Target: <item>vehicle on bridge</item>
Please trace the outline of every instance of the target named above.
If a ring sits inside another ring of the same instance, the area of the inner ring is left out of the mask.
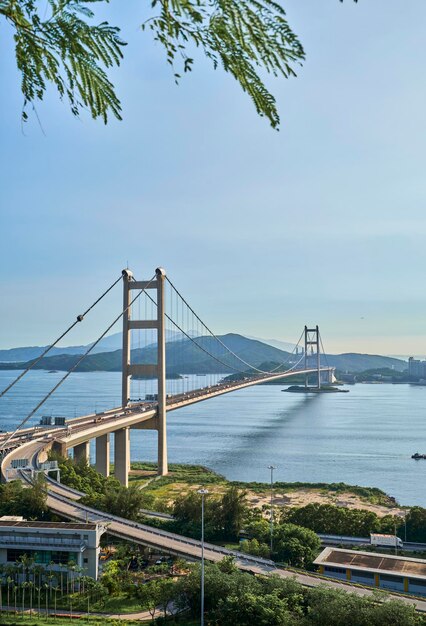
[[[370,533],[370,541],[371,545],[377,546],[390,547],[396,547],[403,548],[403,543],[401,539],[395,535],[374,533]]]

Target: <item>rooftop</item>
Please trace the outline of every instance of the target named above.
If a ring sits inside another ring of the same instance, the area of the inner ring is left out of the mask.
[[[337,548],[327,547],[321,553],[314,562],[317,565],[332,566],[372,572],[377,573],[391,574],[397,576],[407,576],[418,578],[426,579],[426,560],[396,556],[386,555],[368,552],[348,550]]]
[[[7,521],[0,518],[0,527],[17,528],[51,529],[62,530],[86,530],[84,531],[96,530],[98,524],[90,523],[79,523],[57,522],[28,521],[13,521],[15,520]]]

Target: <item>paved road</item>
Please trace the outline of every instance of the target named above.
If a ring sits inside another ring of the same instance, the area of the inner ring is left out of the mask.
[[[201,545],[199,541],[187,538],[123,519],[108,515],[73,502],[68,501],[57,494],[49,493],[48,504],[51,509],[60,515],[75,520],[86,521],[100,521],[108,524],[108,532],[118,537],[146,545],[194,560],[199,560],[201,556]],[[294,578],[304,586],[313,587],[324,585],[330,588],[353,592],[360,596],[369,597],[373,595],[374,590],[324,578],[316,575],[277,568],[273,562],[265,559],[259,559],[210,544],[205,544],[205,558],[212,562],[217,562],[227,555],[232,555],[235,559],[235,563],[240,570],[260,575],[269,575],[274,574],[284,578]],[[383,597],[396,598],[415,607],[419,611],[426,612],[426,600],[420,600],[407,596],[383,593]]]
[[[343,536],[325,534],[317,533],[324,545],[331,546],[347,545],[348,546],[371,546],[370,538]],[[398,549],[398,553],[402,548],[404,551],[421,552],[426,551],[426,543],[410,542],[403,542],[403,547]],[[394,551],[394,547],[381,545],[377,547],[383,548],[387,548],[391,551]]]
[[[201,556],[201,542],[196,540],[117,517],[82,505],[69,497],[69,489],[57,483],[54,491],[49,489],[47,504],[52,511],[65,518],[78,521],[101,522],[108,525],[108,531],[115,536],[195,561],[200,560]],[[283,578],[294,578],[304,586],[313,587],[324,585],[331,588],[349,591],[361,596],[372,596],[375,590],[357,586],[352,584],[323,578],[315,575],[277,568],[272,561],[255,557],[210,544],[206,543],[204,553],[207,560],[213,562],[218,562],[228,555],[235,557],[235,563],[240,570],[247,571],[256,574],[268,575],[275,574]],[[414,606],[419,611],[426,612],[426,601],[396,594],[387,594],[391,598],[397,598],[404,602]],[[26,452],[36,464],[37,455],[44,445],[42,441],[38,441],[26,444]],[[9,477],[24,477],[24,472]]]

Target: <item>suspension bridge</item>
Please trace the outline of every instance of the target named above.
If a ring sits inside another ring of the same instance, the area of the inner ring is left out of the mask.
[[[45,457],[51,449],[65,456],[71,448],[75,459],[90,462],[90,441],[94,439],[96,452],[95,467],[106,477],[110,471],[110,435],[114,435],[114,459],[115,477],[127,487],[130,464],[130,434],[133,429],[157,430],[158,444],[158,475],[165,476],[168,472],[167,435],[167,414],[189,405],[255,385],[304,375],[304,383],[307,388],[311,377],[315,376],[315,388],[320,389],[323,382],[333,382],[334,368],[321,365],[322,342],[318,326],[311,328],[305,327],[294,349],[284,361],[266,369],[261,365],[251,363],[230,347],[205,324],[166,275],[162,268],[158,268],[149,280],[137,280],[128,268],[51,344],[34,360],[0,393],[0,397],[7,393],[31,370],[40,365],[41,360],[76,326],[84,321],[87,316],[120,281],[123,287],[123,304],[120,312],[83,354],[76,356],[73,363],[62,377],[20,422],[13,431],[1,434],[0,439],[1,471],[4,480],[17,467],[31,466],[31,453],[37,453],[37,459]],[[91,354],[104,337],[121,321],[122,325],[122,385],[121,404],[116,407],[67,420],[60,426],[50,424],[29,426],[44,405],[67,379]],[[196,377],[200,384],[194,385],[187,373],[194,369],[205,376]],[[146,393],[149,384],[150,390],[155,389],[155,393]],[[145,393],[140,388],[145,384]]]
[[[137,281],[128,268],[37,358],[30,362],[10,384],[0,392],[0,398],[5,395],[47,356],[49,352],[121,281],[123,285],[123,304],[120,313],[84,353],[78,356],[63,376],[36,404],[12,431],[0,434],[0,459],[2,481],[18,479],[31,484],[37,472],[45,473],[47,481],[47,503],[50,509],[63,518],[81,522],[108,523],[108,532],[117,537],[190,559],[201,559],[202,542],[139,523],[133,522],[83,505],[79,501],[83,494],[52,479],[49,474],[56,464],[48,461],[49,450],[55,450],[64,455],[72,448],[75,458],[89,461],[90,440],[95,439],[96,467],[105,476],[109,475],[111,433],[115,440],[114,452],[115,476],[127,486],[130,463],[130,431],[138,428],[155,430],[158,434],[158,475],[166,475],[168,470],[166,416],[171,411],[224,394],[255,385],[303,375],[305,386],[319,390],[322,384],[333,382],[334,368],[321,365],[321,355],[324,351],[318,327],[304,329],[292,353],[269,369],[251,363],[233,350],[203,322],[167,277],[160,267],[149,281]],[[118,407],[66,420],[59,425],[31,425],[41,408],[121,319],[123,328],[122,363],[122,398]],[[237,568],[254,573],[296,578],[301,584],[312,587],[324,584],[337,589],[350,590],[359,595],[371,596],[374,591],[338,581],[332,581],[311,573],[302,573],[279,568],[271,561],[211,544],[204,544],[204,558],[214,562],[228,555],[234,557]],[[183,373],[188,370],[188,348],[194,361],[195,354],[201,354],[203,358],[194,368],[205,374],[202,385],[193,385]],[[418,599],[399,597],[402,601],[414,604],[417,610],[426,612],[426,602]],[[139,336],[136,344],[130,340],[133,333],[145,333],[144,349]],[[149,384],[149,391],[141,401],[141,386]],[[171,363],[166,363],[171,344],[175,344]],[[138,399],[132,399],[131,391],[136,382]]]

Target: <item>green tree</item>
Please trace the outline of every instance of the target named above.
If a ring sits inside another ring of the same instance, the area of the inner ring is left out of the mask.
[[[24,487],[21,481],[13,481],[0,485],[0,515],[21,515],[27,518],[43,520],[48,516],[47,497],[44,478],[40,475],[31,487]]]
[[[246,526],[246,530],[251,538],[255,538],[262,543],[269,543],[270,539],[270,524],[268,520],[263,518],[250,521]]]
[[[267,594],[259,596],[251,593],[242,593],[244,594],[228,596],[220,601],[215,612],[222,624],[238,624],[238,626],[280,626],[289,626],[297,623],[288,609],[286,600],[280,598],[275,594]]]
[[[222,517],[221,521],[224,537],[228,539],[237,539],[242,528],[247,514],[248,505],[247,505],[246,492],[239,490],[236,486],[231,486],[224,494],[220,502]]]
[[[210,495],[205,500],[204,514],[205,526],[205,535],[207,539],[220,539],[235,540],[238,536],[244,522],[248,510],[245,493],[232,485],[220,498]],[[183,534],[198,538],[201,533],[201,495],[196,492],[192,491],[177,498],[174,504],[175,530]]]
[[[286,509],[282,517],[283,521],[306,527],[316,532],[342,535],[359,536],[368,537],[370,532],[380,531],[381,527],[381,522],[377,515],[373,512],[360,509],[349,509],[328,504],[311,503],[304,507],[291,509]]]
[[[285,562],[293,566],[306,568],[311,566],[313,561],[316,557],[321,546],[320,540],[316,533],[306,528],[292,524],[283,524],[275,528],[274,537],[274,552],[277,560]]]
[[[124,566],[122,561],[113,559],[108,562],[104,568],[101,580],[103,586],[107,589],[110,594],[116,593],[129,585],[130,582],[129,577],[129,573],[126,567]]]
[[[260,542],[255,538],[249,540],[243,540],[241,543],[240,548],[242,552],[255,556],[259,556],[265,558],[270,558],[270,547],[268,544]]]
[[[175,519],[175,527],[176,531],[182,534],[197,538],[201,537],[201,495],[196,492],[192,491],[187,494],[179,497],[175,500],[173,512]],[[210,494],[205,500],[204,512],[205,530],[205,537],[211,540],[221,537],[221,509],[219,500]]]
[[[219,604],[220,600],[226,597],[234,595],[239,595],[242,591],[255,594],[260,595],[261,591],[261,584],[256,578],[233,567],[229,568],[229,560],[225,560],[217,564],[212,564],[206,563],[205,570],[205,608],[206,612],[214,611]],[[182,609],[189,609],[192,615],[199,615],[200,607],[200,584],[201,566],[198,564],[193,567],[188,575],[179,579],[177,583],[176,605]]]
[[[417,614],[414,606],[403,603],[399,601],[391,600],[374,605],[374,609],[371,612],[369,626],[381,626],[385,624],[395,626],[420,626],[420,624],[424,623],[424,618]]]
[[[410,541],[426,542],[426,509],[419,507],[412,507],[407,515],[406,519],[407,529],[407,539]],[[401,523],[401,519],[398,519],[398,524],[403,525],[403,520]]]
[[[143,492],[137,484],[133,483],[127,488],[120,485],[118,488],[115,486],[108,486],[105,492],[105,498],[104,502],[105,510],[110,513],[117,516],[135,520],[140,519],[140,511],[144,504],[144,496]]]
[[[261,74],[265,72],[287,78],[295,75],[295,68],[303,62],[305,55],[302,45],[288,23],[284,8],[274,0],[158,0],[152,0],[147,19],[142,26],[164,49],[168,63],[172,66],[176,82],[180,77],[179,71],[190,71],[193,63],[192,50],[201,50],[215,69],[219,67],[231,74],[251,99],[257,112],[268,119],[273,127],[277,127],[280,122],[275,99],[265,86]],[[21,84],[24,100],[23,119],[27,119],[27,108],[43,98],[49,83],[54,85],[60,97],[67,100],[74,115],[79,115],[82,108],[87,108],[94,118],[101,117],[106,123],[110,114],[121,120],[121,104],[107,73],[108,69],[121,62],[124,43],[120,36],[119,28],[106,22],[95,23],[94,4],[106,4],[109,0],[47,0],[46,4],[32,0],[0,0],[0,14],[13,30],[17,66],[22,77]]]
[[[140,604],[142,608],[148,610],[151,616],[152,620],[154,620],[155,614],[158,607],[161,601],[161,584],[160,580],[153,580],[148,583],[138,587],[138,596]]]
[[[173,579],[169,578],[162,578],[157,581],[158,587],[157,592],[158,602],[158,606],[163,612],[165,618],[170,607],[173,602],[177,596],[177,588],[175,583]]]
[[[306,599],[308,608],[307,625],[324,626],[342,626],[348,624],[352,626],[382,626],[386,625],[399,626],[414,626],[422,624],[423,618],[417,615],[413,607],[398,601],[377,602],[378,598],[365,598],[343,591],[330,590],[323,587],[308,590]]]

